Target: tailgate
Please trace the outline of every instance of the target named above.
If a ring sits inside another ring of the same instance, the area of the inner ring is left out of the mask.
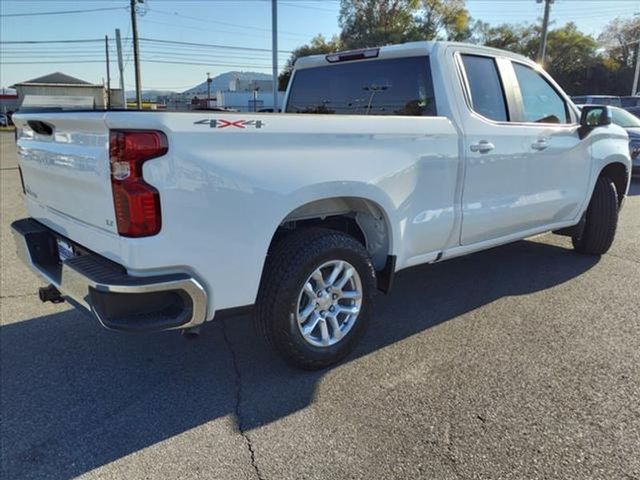
[[[13,117],[19,130],[18,143],[19,162],[30,212],[34,216],[41,219],[63,234],[68,230],[68,221],[108,233],[117,234],[110,178],[110,168],[108,154],[109,132],[104,120],[105,112],[65,112],[67,113],[18,114]]]

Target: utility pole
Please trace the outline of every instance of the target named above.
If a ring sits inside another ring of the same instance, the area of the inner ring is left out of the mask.
[[[208,110],[211,106],[211,95],[210,95],[212,79],[210,76],[210,72],[207,72],[207,108]]]
[[[544,3],[545,7],[543,20],[541,40],[538,57],[538,62],[543,66],[545,62],[546,52],[546,48],[548,31],[548,27],[550,12],[550,7],[554,0],[536,0],[537,3]]]
[[[636,55],[635,70],[633,84],[631,94],[632,96],[638,94],[638,85],[640,73],[640,38],[636,42]]]
[[[273,91],[273,112],[277,114],[279,110],[278,91],[278,67],[277,32],[277,0],[272,0],[272,59]]]
[[[136,94],[136,103],[138,109],[142,109],[141,86],[140,72],[139,53],[138,37],[136,11],[136,4],[145,2],[142,0],[130,0],[131,17],[133,41],[134,59]]]
[[[124,79],[123,72],[124,68],[123,61],[122,46],[120,32],[119,28],[115,30],[116,36],[116,46],[117,50],[118,64],[120,84],[120,89],[121,91],[123,108],[125,109],[127,108],[126,95],[124,85]]]
[[[110,70],[109,47],[109,40],[107,35],[105,35],[105,46],[106,62],[107,84],[107,109],[111,109],[111,91],[110,74]]]
[[[640,73],[640,38],[638,38],[635,43],[636,43],[636,60],[634,77],[631,95],[633,96],[639,93],[638,88],[638,84]],[[634,16],[640,16],[640,12],[634,14]]]

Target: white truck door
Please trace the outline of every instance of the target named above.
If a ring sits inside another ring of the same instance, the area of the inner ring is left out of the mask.
[[[586,187],[581,190],[578,186],[584,177],[585,186],[589,173],[589,157],[585,147],[581,146],[577,133],[578,125],[555,123],[525,122],[523,97],[530,93],[520,94],[516,73],[508,59],[462,51],[459,56],[459,65],[469,111],[463,116],[464,142],[466,169],[463,187],[461,245],[468,245],[530,230],[571,218],[576,215]],[[560,103],[550,95],[556,91],[545,91],[545,108],[562,106],[561,123],[571,118],[567,105],[559,95]],[[536,116],[531,101],[529,107],[531,117]],[[525,84],[526,93],[532,90]]]
[[[525,186],[526,190],[527,212],[531,222],[540,225],[548,225],[573,219],[579,212],[585,200],[592,163],[590,157],[589,142],[580,140],[578,132],[578,119],[569,107],[567,100],[543,73],[529,65],[513,60],[502,70],[515,81],[514,95],[522,132],[524,136],[525,157],[527,161]]]

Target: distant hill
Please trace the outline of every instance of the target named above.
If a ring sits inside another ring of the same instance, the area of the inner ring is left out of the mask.
[[[267,74],[255,72],[230,71],[219,75],[213,78],[211,85],[211,92],[213,93],[219,90],[227,90],[231,80],[237,77],[241,80],[269,80],[273,77]],[[194,87],[183,92],[183,93],[190,94],[207,93],[207,83],[205,80],[204,82]]]
[[[230,71],[219,75],[212,79],[211,92],[213,94],[218,90],[227,90],[231,80],[237,77],[241,80],[271,80],[271,75],[255,72]],[[154,100],[159,96],[164,96],[179,92],[165,90],[142,90],[142,98],[145,100]],[[207,90],[207,82],[205,81],[200,84],[181,93],[192,95],[198,94],[206,94]],[[128,99],[135,98],[135,90],[127,90],[126,95]]]

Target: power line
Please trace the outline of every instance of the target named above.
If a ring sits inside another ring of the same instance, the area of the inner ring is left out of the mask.
[[[58,57],[67,58],[76,58],[89,57],[93,58],[101,56],[104,54],[104,50],[103,52],[82,53],[78,54],[58,53],[39,53],[35,52],[27,53],[9,53],[7,54],[3,53],[2,56],[9,59],[16,58],[54,58]]]
[[[222,57],[197,56],[188,57],[182,54],[176,53],[162,53],[158,52],[157,54],[145,54],[145,59],[151,61],[169,61],[178,60],[183,61],[209,64],[211,63],[235,61],[234,66],[240,67],[244,67],[261,61],[268,62],[268,59],[264,58]],[[21,64],[36,64],[47,61],[62,63],[75,62],[79,62],[89,60],[98,60],[105,54],[102,51],[102,55],[98,53],[74,56],[70,56],[62,54],[52,55],[28,55],[4,57],[0,64],[11,64],[17,61],[21,61]],[[286,62],[280,61],[278,66],[284,66]],[[267,67],[267,63],[259,65],[262,67]],[[112,64],[116,59],[110,58]]]
[[[110,7],[106,8],[98,8],[94,9],[74,10],[60,11],[38,12],[26,13],[4,14],[0,14],[0,18],[15,17],[47,16],[50,15],[61,15],[70,14],[87,13],[103,11],[124,10],[128,9],[125,7]]]
[[[269,59],[269,55],[265,52],[230,52],[225,50],[213,49],[206,49],[192,50],[178,46],[164,46],[152,44],[141,45],[141,52],[145,54],[170,54],[199,57],[206,56],[249,59]],[[59,56],[65,56],[70,57],[94,55],[102,55],[105,51],[100,49],[84,50],[63,50],[59,49],[43,51],[39,49],[25,49],[19,50],[1,49],[0,54],[7,56],[38,56],[42,57]],[[109,51],[113,52],[115,50],[111,47]]]
[[[64,44],[75,43],[92,43],[99,42],[101,43],[105,40],[101,39],[76,39],[72,40],[38,40],[16,41],[0,41],[0,44],[49,44],[60,43]]]
[[[76,50],[46,49],[48,50],[36,49],[9,49],[1,48],[0,53],[5,54],[22,54],[39,53],[45,55],[54,54],[63,52],[71,54],[96,53],[102,53],[102,50],[98,49]]]
[[[65,48],[64,53],[73,56],[81,56],[93,53],[102,55],[103,51],[99,45],[85,45],[83,44],[104,43],[104,39],[68,39],[64,40],[32,40],[10,41],[0,41],[0,51],[4,54],[36,54],[40,53],[44,56],[61,55],[63,51],[55,45],[79,45],[70,50]],[[141,48],[145,51],[190,56],[223,56],[223,52],[212,52],[212,50],[229,50],[235,52],[254,52],[258,54],[271,54],[271,49],[222,44],[197,43],[140,37]],[[258,55],[252,56],[245,54],[241,58],[254,59],[260,59]],[[288,50],[279,50],[279,53],[292,53]],[[31,45],[39,45],[37,50],[30,48]],[[159,52],[153,48],[164,49]],[[234,58],[238,58],[238,54],[234,54]],[[126,40],[131,40],[127,37],[122,38]],[[169,50],[164,46],[170,46]]]
[[[26,62],[0,62],[3,65],[17,65],[22,64],[26,65],[45,64],[75,64],[98,63],[104,63],[104,60],[80,60],[66,61],[48,61]]]
[[[168,22],[164,22],[143,18],[145,19],[140,19],[142,23],[147,24],[153,24],[167,26],[173,28],[175,28],[193,31],[194,30],[206,32],[211,33],[224,33],[236,35],[242,35],[246,37],[260,38],[264,39],[266,35],[253,34],[242,32],[243,33],[224,30],[220,30],[216,28],[215,31],[211,28],[199,27],[188,25],[177,24]]]
[[[280,5],[284,5],[285,6],[311,10],[322,11],[333,13],[337,13],[336,12],[335,10],[319,7],[307,5],[301,5],[297,3],[281,2],[280,1]]]
[[[270,69],[272,65],[234,64],[213,63],[205,62],[190,62],[162,60],[142,60],[143,63],[153,63],[168,64],[191,65],[214,66],[228,67],[243,68],[253,68]]]
[[[267,49],[251,47],[244,47],[227,45],[217,44],[211,44],[199,43],[187,42],[153,39],[140,37],[140,41],[152,42],[157,43],[165,44],[182,45],[226,49],[245,51],[250,51],[271,52],[271,49]],[[279,53],[292,53],[291,51],[287,50],[278,50]]]
[[[151,9],[150,12],[154,13],[158,13],[164,15],[173,16],[177,17],[206,23],[215,24],[250,30],[255,30],[262,31],[266,33],[270,33],[272,31],[270,29],[258,27],[243,25],[215,20],[205,19],[181,14],[176,12],[172,12],[155,9]],[[278,34],[284,33],[289,35],[296,36],[304,38],[308,38],[307,34],[298,33],[279,30]]]
[[[211,66],[238,68],[247,68],[270,69],[272,65],[244,64],[218,63],[206,62],[189,62],[169,60],[147,60],[141,59],[141,63],[175,64],[180,65]],[[27,65],[50,64],[91,64],[95,63],[104,64],[104,60],[72,60],[66,61],[47,61],[25,62],[0,62],[3,65],[21,65],[19,64]]]

